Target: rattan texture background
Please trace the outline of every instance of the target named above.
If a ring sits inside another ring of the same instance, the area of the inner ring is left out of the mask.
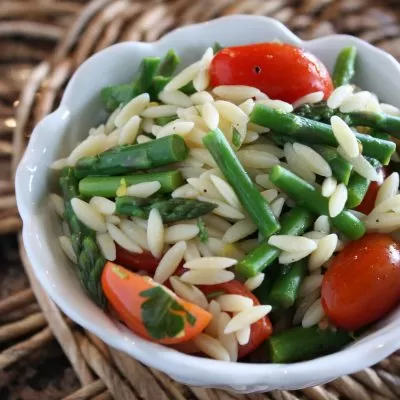
[[[400,353],[393,355],[372,368],[339,379],[329,384],[294,392],[276,391],[271,393],[241,396],[217,390],[188,387],[173,382],[166,376],[142,365],[119,352],[109,348],[92,335],[83,331],[66,318],[46,295],[33,276],[19,236],[21,224],[16,207],[13,185],[15,168],[23,153],[33,126],[56,107],[68,78],[81,63],[92,54],[118,41],[131,40],[153,41],[175,27],[226,15],[239,13],[269,15],[281,21],[302,38],[307,39],[336,32],[354,34],[390,52],[400,60],[400,2],[396,0],[381,1],[355,0],[159,0],[137,1],[119,0],[66,1],[62,0],[0,0],[0,7],[0,397],[16,399],[72,399],[162,400],[173,399],[222,400],[243,399],[266,400],[337,400],[341,399],[364,400],[400,400]],[[21,361],[38,354],[46,364],[46,350],[55,338],[58,342],[77,376],[70,378],[74,393],[66,393],[61,390],[52,390],[40,394],[32,389],[17,395],[5,387],[18,375],[17,369]],[[28,280],[20,271],[24,267]]]

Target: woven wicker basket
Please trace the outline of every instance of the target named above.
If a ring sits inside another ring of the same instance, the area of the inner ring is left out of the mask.
[[[10,371],[23,358],[38,350],[44,349],[56,338],[73,368],[81,386],[80,390],[68,395],[65,399],[127,399],[160,400],[175,399],[222,400],[235,399],[336,400],[340,399],[365,400],[400,399],[400,352],[373,367],[327,384],[294,392],[278,391],[266,394],[239,396],[216,390],[188,387],[173,382],[165,375],[142,365],[123,354],[110,348],[88,332],[84,332],[65,317],[43,291],[33,275],[19,236],[19,261],[10,249],[10,235],[19,235],[21,224],[16,207],[13,185],[15,168],[22,155],[32,127],[57,105],[65,83],[77,67],[90,55],[118,41],[129,40],[153,41],[174,27],[229,14],[246,13],[272,16],[286,24],[301,37],[306,39],[337,32],[354,34],[383,48],[400,59],[400,8],[397,0],[380,1],[356,0],[202,0],[140,1],[118,0],[67,1],[45,0],[1,0],[0,5],[0,232],[1,267],[4,260],[23,264],[31,287],[22,276],[14,289],[0,287],[4,296],[0,303],[0,343],[12,344],[0,348],[0,390],[2,370]],[[59,393],[48,398],[62,398]]]

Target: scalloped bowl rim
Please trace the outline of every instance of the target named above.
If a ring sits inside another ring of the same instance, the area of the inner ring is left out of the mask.
[[[79,76],[84,74],[105,57],[110,57],[118,48],[159,47],[163,44],[171,42],[184,35],[188,36],[199,30],[226,24],[248,24],[259,23],[268,24],[289,41],[298,45],[308,45],[321,42],[325,44],[334,39],[354,43],[368,50],[373,55],[392,65],[400,78],[400,66],[392,56],[355,37],[344,35],[333,35],[306,42],[301,40],[279,22],[268,17],[250,16],[229,16],[203,23],[180,28],[169,33],[155,43],[124,42],[114,45],[92,56],[81,65],[70,80],[58,109],[43,119],[34,130],[26,152],[18,168],[16,176],[16,191],[18,207],[24,223],[23,238],[27,253],[35,274],[46,291],[65,314],[80,325],[92,332],[109,345],[127,353],[148,365],[161,370],[178,380],[195,384],[225,387],[240,391],[277,388],[298,388],[317,383],[322,383],[342,375],[348,374],[378,362],[400,348],[400,340],[395,330],[400,328],[400,319],[395,320],[396,326],[380,330],[378,337],[371,338],[367,337],[355,347],[348,347],[333,354],[308,361],[290,364],[259,364],[231,363],[187,355],[147,341],[128,331],[123,326],[118,326],[120,335],[115,334],[109,335],[104,327],[93,324],[85,318],[80,309],[71,308],[66,298],[61,297],[41,266],[42,259],[36,247],[37,236],[34,228],[35,212],[38,206],[27,194],[28,178],[34,174],[33,167],[38,161],[38,156],[47,127],[54,122],[68,118],[69,110],[74,108],[74,93],[79,87]]]

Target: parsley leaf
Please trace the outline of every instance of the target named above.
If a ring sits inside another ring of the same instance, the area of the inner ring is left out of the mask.
[[[197,220],[197,225],[199,229],[199,237],[201,242],[204,243],[208,242],[209,237],[208,235],[208,231],[202,218],[199,217]]]
[[[233,126],[232,143],[236,149],[239,149],[241,145],[241,136],[238,130],[234,127]]]
[[[147,298],[141,306],[141,316],[145,327],[150,336],[154,339],[172,338],[178,336],[184,329],[186,319],[191,326],[195,325],[196,318],[188,312],[161,286],[156,286],[140,293],[140,296]]]

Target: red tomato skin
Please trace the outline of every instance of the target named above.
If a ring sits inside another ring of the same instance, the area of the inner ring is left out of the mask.
[[[260,43],[248,45],[224,48],[213,58],[210,69],[210,84],[212,88],[221,85],[248,85],[259,89],[273,99],[277,99],[292,103],[307,94],[318,91],[324,92],[324,99],[327,99],[333,90],[332,80],[326,67],[312,54],[292,45],[277,43]]]
[[[239,345],[239,349],[238,358],[240,359],[248,355],[260,346],[272,333],[272,324],[267,316],[251,325],[251,332],[249,342],[245,345]],[[227,294],[239,294],[251,298],[255,306],[260,304],[257,298],[243,284],[236,280],[231,280],[233,281],[215,285],[199,285],[198,287],[206,294],[213,292],[223,291]]]
[[[101,285],[110,307],[111,311],[117,315],[132,331],[149,340],[169,345],[180,343],[191,340],[206,328],[211,319],[211,314],[205,310],[196,305],[177,297],[175,299],[182,307],[196,318],[195,324],[191,325],[185,321],[184,335],[177,337],[168,337],[161,339],[155,339],[150,336],[143,324],[141,306],[147,299],[141,295],[142,291],[155,287],[157,284],[152,280],[130,271],[112,262],[107,262],[103,270],[101,278]],[[119,271],[117,274],[115,268]]]
[[[378,320],[400,303],[400,245],[389,234],[371,233],[356,241],[351,242],[335,257],[331,266],[325,274],[321,288],[322,305],[327,316],[337,327],[351,331],[359,329]]]
[[[384,181],[384,180],[388,174],[388,170],[385,168],[378,168],[378,180],[371,182],[365,195],[362,201],[355,209],[358,211],[363,213],[367,215],[372,211],[375,206],[376,197],[380,187]]]
[[[134,253],[127,250],[117,245],[116,248],[116,258],[115,263],[123,266],[129,269],[134,271],[143,270],[153,275],[160,261],[149,252],[144,250],[143,253]]]

